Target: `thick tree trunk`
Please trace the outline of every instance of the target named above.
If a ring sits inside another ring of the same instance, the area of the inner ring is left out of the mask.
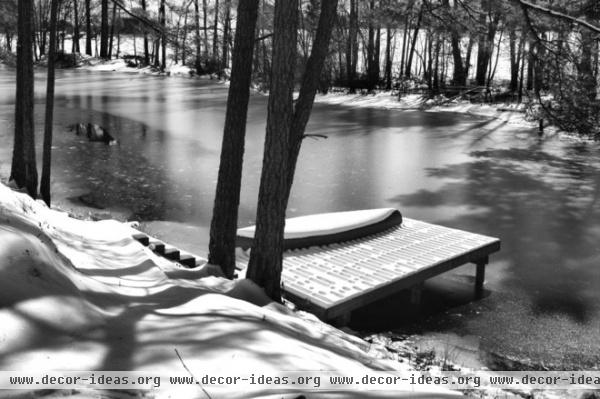
[[[235,241],[241,182],[246,122],[252,71],[252,59],[257,18],[258,14],[259,0],[245,0],[238,3],[236,32],[232,60],[232,69],[227,104],[218,178],[210,232],[209,253],[209,263],[220,265],[226,277],[233,278],[235,263]]]
[[[458,33],[455,29],[451,33],[451,43],[454,69],[453,72],[452,84],[459,86],[465,86],[467,78],[465,68],[463,63],[461,50],[460,45],[460,38]]]
[[[581,33],[581,55],[578,67],[579,75],[579,79],[582,85],[582,89],[586,92],[587,96],[590,100],[595,100],[597,93],[597,87],[593,56],[598,53],[598,44],[593,33],[587,29],[583,29]]]
[[[101,5],[101,26],[100,49],[100,57],[104,59],[108,59],[108,45],[109,33],[108,10],[108,0],[102,0]]]
[[[73,0],[73,38],[72,53],[80,53],[80,44],[79,42],[80,38],[79,15],[78,2],[77,0]]]
[[[268,296],[276,301],[281,301],[281,292],[280,281],[282,266],[283,242],[285,219],[285,195],[287,184],[289,137],[293,116],[293,101],[294,75],[297,53],[298,0],[275,0],[272,69],[263,162],[256,219],[256,229],[246,276],[263,288]]]
[[[294,178],[296,166],[307,123],[308,123],[314,100],[318,86],[319,78],[327,57],[332,30],[335,20],[338,0],[322,0],[317,32],[312,47],[311,54],[307,62],[306,68],[303,74],[302,83],[297,101],[295,106],[289,143],[288,176],[287,185],[285,195],[285,202],[286,208],[289,198]]]
[[[499,15],[495,13],[492,16],[491,7],[491,0],[482,0],[482,7],[484,11],[480,17],[480,23],[482,27],[486,27],[487,31],[480,34],[478,44],[477,64],[476,73],[476,83],[480,86],[486,85],[486,79],[491,58],[494,47],[494,42],[497,30],[499,19]],[[490,20],[488,23],[486,15],[489,16]]]
[[[55,78],[56,39],[58,6],[60,0],[52,0],[51,8],[50,27],[50,40],[48,61],[47,70],[47,79],[46,102],[45,114],[44,135],[43,148],[42,171],[40,186],[40,194],[45,203],[49,206],[51,205],[51,192],[50,188],[51,166],[51,151],[53,131],[53,116],[54,100]]]
[[[32,198],[36,198],[38,180],[34,139],[34,85],[33,52],[32,40],[33,36],[33,0],[19,0],[18,5],[18,25],[16,89],[15,122],[15,131],[13,153],[10,180],[14,180],[19,188],[25,187]]]
[[[281,296],[281,275],[285,213],[294,175],[294,171],[305,128],[309,118],[318,84],[320,74],[326,59],[337,4],[337,0],[324,0],[321,4],[321,12],[317,32],[303,77],[300,93],[292,116],[293,74],[294,70],[296,49],[289,44],[296,43],[297,14],[282,10],[283,0],[277,0],[275,15],[273,69],[265,145],[265,154],[261,179],[255,236],[248,268],[247,276],[265,289],[266,293],[274,300],[279,301]]]

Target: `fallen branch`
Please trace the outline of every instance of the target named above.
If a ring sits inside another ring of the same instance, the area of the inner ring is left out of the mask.
[[[175,347],[174,350],[177,356],[185,369],[193,379],[196,384],[200,387],[205,395],[210,399],[212,399],[212,398],[209,394],[203,387],[199,381],[196,378],[184,362],[177,349]]]
[[[305,138],[309,138],[318,139],[316,138],[328,139],[328,136],[320,134],[305,134],[301,137],[304,139]]]

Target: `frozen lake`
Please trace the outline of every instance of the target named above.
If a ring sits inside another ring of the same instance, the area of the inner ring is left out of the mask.
[[[312,213],[395,206],[408,217],[502,238],[502,251],[491,258],[486,281],[489,294],[483,301],[471,302],[473,267],[464,267],[437,279],[429,286],[431,306],[441,308],[421,328],[432,334],[458,334],[483,352],[497,353],[520,360],[564,365],[565,369],[596,367],[600,359],[600,245],[600,144],[553,138],[538,139],[535,130],[469,115],[355,108],[315,104],[307,133],[326,135],[328,139],[304,140],[288,213],[288,217]],[[147,229],[197,253],[205,250],[215,188],[226,99],[227,87],[212,81],[79,71],[58,71],[53,160],[53,196],[60,205],[82,202],[113,211],[144,222]],[[240,227],[254,222],[265,127],[267,97],[253,95],[250,106],[240,212]],[[14,113],[14,71],[0,68],[0,177],[9,177]],[[95,123],[107,129],[119,142],[115,146],[90,142],[67,127],[76,123]],[[43,129],[43,77],[37,81],[36,124],[39,148]],[[383,309],[375,329],[396,329],[403,324]]]

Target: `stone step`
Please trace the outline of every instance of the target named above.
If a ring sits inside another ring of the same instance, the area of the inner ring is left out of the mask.
[[[168,259],[171,260],[175,261],[179,261],[180,256],[180,252],[177,248],[169,246],[165,246],[163,256]]]
[[[148,246],[150,241],[149,237],[145,234],[141,233],[136,233],[132,235],[132,237],[133,239],[141,243],[142,245],[147,246]]]
[[[196,258],[193,256],[189,254],[180,254],[179,259],[179,263],[189,268],[192,268],[196,266]]]

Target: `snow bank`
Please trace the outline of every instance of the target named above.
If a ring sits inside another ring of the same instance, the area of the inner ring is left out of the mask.
[[[299,317],[281,306],[269,302],[260,289],[248,280],[232,281],[213,276],[196,278],[207,273],[199,269],[183,274],[189,278],[171,278],[179,271],[173,264],[159,257],[132,239],[129,225],[111,221],[90,222],[73,219],[0,184],[0,370],[124,370],[163,373],[185,372],[177,350],[192,374],[226,371],[231,374],[252,372],[277,374],[283,370],[329,370],[355,374],[378,370],[401,371],[402,364],[373,358],[367,354],[368,343],[309,317]],[[456,396],[454,392],[409,386],[402,392],[319,391],[309,397],[434,397]],[[269,390],[261,386],[240,392],[233,386],[226,388],[203,387],[214,398],[283,397],[295,392],[289,389]],[[152,394],[156,397],[208,397],[198,386],[164,387]],[[70,393],[77,397],[96,397],[92,390]]]
[[[400,98],[390,92],[379,92],[375,94],[361,94],[331,93],[324,95],[317,95],[314,102],[329,104],[358,107],[405,110],[413,110],[417,109],[429,112],[449,112],[485,116],[498,119],[503,122],[529,127],[536,125],[526,120],[523,105],[518,107],[514,105],[504,106],[499,106],[495,104],[473,103],[466,101],[460,101],[456,100],[442,105],[434,105],[425,101],[422,95],[418,94],[411,94],[403,96]]]

